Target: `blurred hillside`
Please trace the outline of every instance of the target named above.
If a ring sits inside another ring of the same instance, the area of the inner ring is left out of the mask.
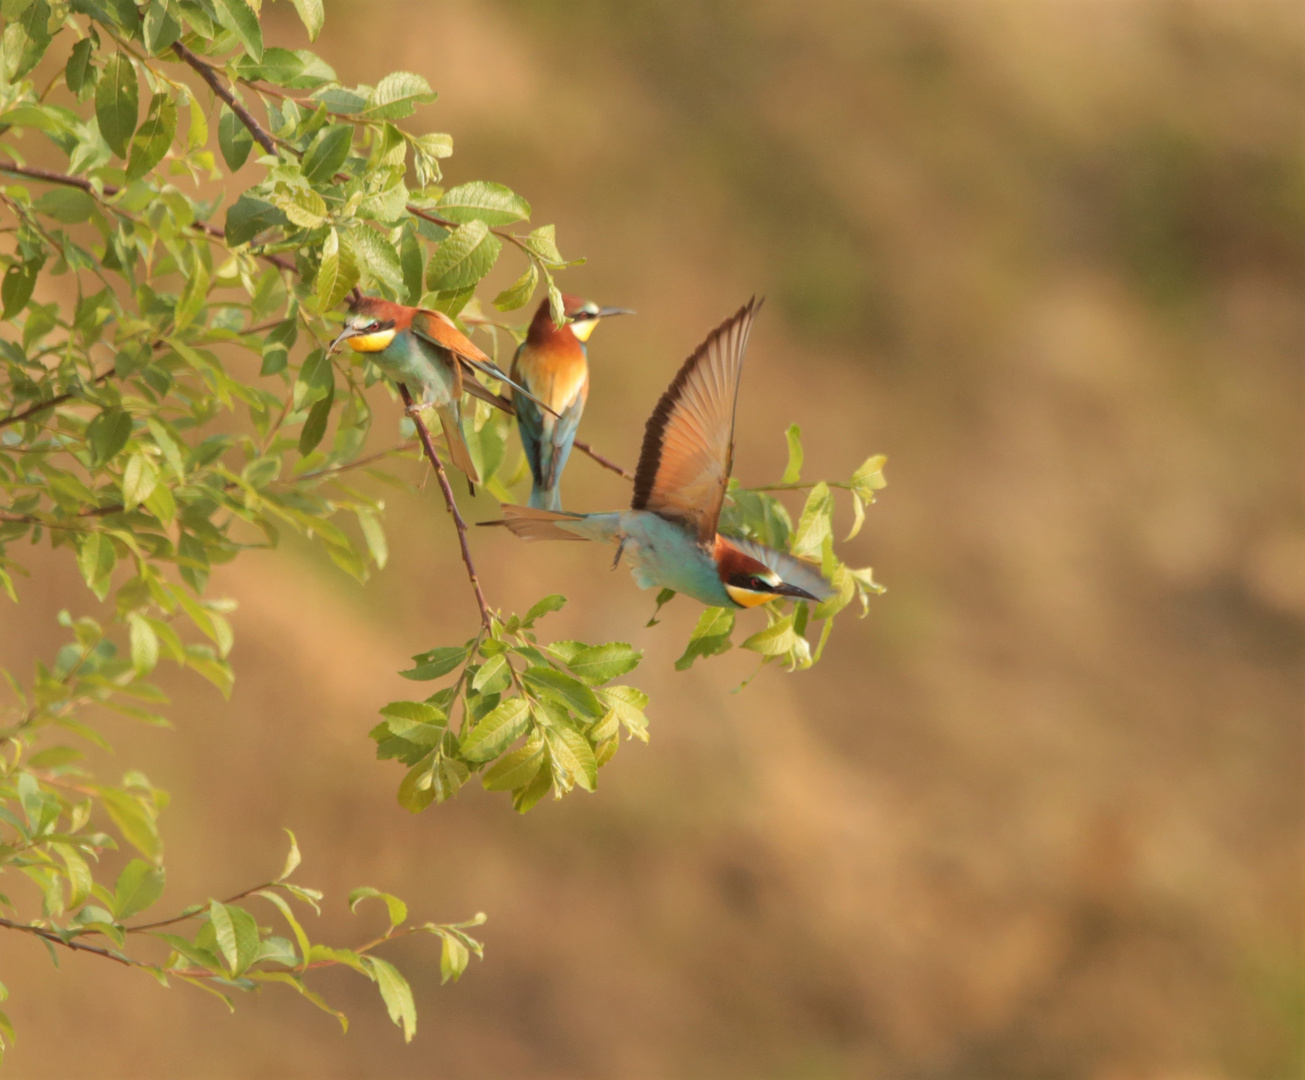
[[[542,804],[523,819],[483,792],[410,818],[392,800],[399,770],[370,760],[376,708],[411,689],[394,675],[410,654],[468,633],[475,617],[438,495],[387,495],[391,564],[364,590],[308,549],[288,561],[253,552],[217,583],[239,602],[233,702],[190,679],[173,680],[175,733],[121,728],[118,753],[168,790],[169,899],[228,895],[281,865],[284,824],[296,829],[336,939],[363,939],[372,925],[343,913],[345,891],[365,882],[402,894],[420,916],[450,920],[486,910],[487,960],[442,990],[433,949],[396,946],[418,996],[421,1030],[408,1048],[355,975],[325,987],[353,1018],[350,1034],[287,993],[227,1013],[211,998],[76,956],[55,973],[39,945],[6,940],[5,978],[20,1042],[5,1066],[14,1077],[738,1078],[742,1080],[1285,1080],[1301,1073],[1301,726],[1305,537],[1300,488],[1305,262],[1305,33],[1291,0],[1033,0],[729,3],[332,1],[318,50],[349,83],[409,68],[442,92],[414,121],[456,137],[448,179],[496,178],[524,194],[583,268],[566,272],[567,288],[640,313],[597,330],[584,438],[632,464],[646,415],[682,357],[750,293],[766,293],[742,394],[736,471],[746,485],[778,476],[788,422],[804,426],[809,475],[845,476],[872,451],[889,454],[889,486],[849,551],[890,587],[863,622],[838,626],[822,665],[803,676],[768,670],[734,696],[751,663],[735,653],[677,675],[671,668],[697,612],[681,599],[648,631],[651,599],[584,545],[524,546],[496,533],[473,537],[492,604],[522,607],[548,591],[570,595],[557,636],[634,641],[649,654],[638,676],[653,697],[651,746],[624,745],[595,794]],[[58,636],[50,612],[88,599],[61,552],[43,557],[0,630],[5,660],[50,655]],[[625,482],[576,457],[564,482],[568,506],[621,506]],[[298,48],[304,35],[287,4],[269,10],[268,40]]]

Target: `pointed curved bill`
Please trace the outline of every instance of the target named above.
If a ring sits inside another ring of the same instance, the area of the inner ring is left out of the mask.
[[[684,363],[648,421],[636,476],[632,509],[652,511],[667,519],[680,522],[704,545],[713,543],[732,464],[734,420],[742,363],[752,323],[762,303],[754,298],[712,332]]]
[[[419,308],[413,315],[411,328],[417,336],[455,355],[472,368],[517,390],[553,415],[558,414],[513,380],[495,364],[490,358],[459,330],[451,318],[441,312]]]

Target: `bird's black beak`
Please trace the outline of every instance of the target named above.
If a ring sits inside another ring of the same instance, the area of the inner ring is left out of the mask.
[[[786,596],[818,602],[820,602],[820,598],[809,592],[797,586],[782,581],[773,591],[778,595]]]
[[[353,327],[346,324],[342,331],[332,343],[329,349],[327,355],[332,355],[342,343],[349,338],[358,335],[361,331]]]
[[[600,308],[594,318],[605,318],[620,315],[631,315],[636,314],[635,310],[615,307],[607,307],[605,308]]]

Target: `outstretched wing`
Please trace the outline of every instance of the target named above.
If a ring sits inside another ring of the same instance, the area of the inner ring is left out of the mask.
[[[743,358],[752,323],[761,302],[754,298],[712,332],[682,366],[648,420],[634,485],[633,510],[648,510],[684,524],[704,545],[713,542],[732,465],[734,417]]]

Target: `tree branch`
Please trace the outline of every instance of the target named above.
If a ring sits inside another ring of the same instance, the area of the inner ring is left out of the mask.
[[[123,927],[127,933],[135,933],[152,931],[158,928],[182,922],[197,917],[206,913],[208,908],[199,907],[192,911],[186,912],[171,918],[149,923]],[[230,904],[249,896],[257,891],[274,887],[279,882],[267,882],[247,889],[221,901],[222,904]]]
[[[88,952],[111,959],[126,966],[154,970],[155,966],[133,960],[121,954],[102,947],[84,943],[74,938],[66,940],[54,931],[46,928],[16,922],[0,916],[0,927],[16,930],[34,935],[52,944],[59,945],[74,951]]]
[[[89,181],[83,178],[25,166],[6,160],[0,160],[0,171],[6,172],[45,182],[75,187],[98,197],[96,187]],[[259,252],[257,256],[285,271],[296,272],[294,263],[274,254]],[[215,226],[200,222],[193,222],[190,227],[225,243],[225,232]],[[107,196],[111,197],[123,190],[115,185],[104,184],[100,190]],[[113,211],[131,220],[130,216],[113,206]]]
[[[71,392],[66,392],[30,406],[24,410],[8,414],[0,418],[0,428],[22,422],[32,416],[57,406],[78,396]],[[95,385],[115,375],[114,368],[94,377],[92,381]],[[0,169],[4,168],[4,164],[0,162]]]
[[[202,59],[180,42],[175,42],[172,47],[174,52],[189,66],[197,72],[219,98],[224,101],[250,132],[254,139],[270,154],[276,155],[276,148],[272,137],[221,82],[214,67]]]
[[[482,590],[467,542],[467,526],[459,511],[443,465],[436,452],[429,432],[419,414],[413,412],[412,418],[425,452],[435,470],[448,510],[452,516],[457,530],[461,553],[479,608],[482,625],[486,631],[492,631],[492,618]],[[405,384],[401,383],[397,385],[406,408],[411,409],[414,402]]]

